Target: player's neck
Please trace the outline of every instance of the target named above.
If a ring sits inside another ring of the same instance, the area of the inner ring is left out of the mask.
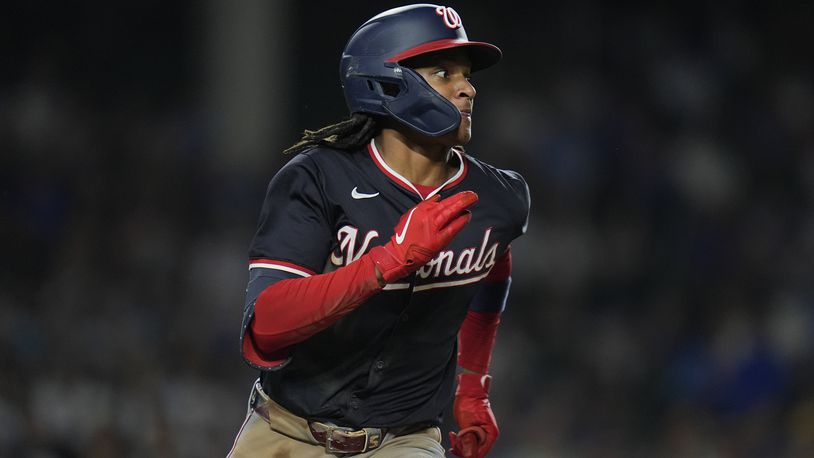
[[[451,148],[437,143],[418,142],[397,131],[385,128],[374,140],[378,150],[386,164],[414,184],[437,186],[445,182],[453,172],[448,164],[451,153]]]

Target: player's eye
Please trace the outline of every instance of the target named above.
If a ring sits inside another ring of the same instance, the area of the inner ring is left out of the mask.
[[[434,75],[445,79],[449,77],[449,72],[445,69],[438,69],[433,73]]]

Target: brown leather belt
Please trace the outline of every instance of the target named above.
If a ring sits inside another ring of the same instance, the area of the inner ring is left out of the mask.
[[[253,410],[271,425],[273,417],[278,416],[286,417],[291,423],[298,424],[307,425],[309,431],[315,442],[325,447],[326,453],[353,454],[367,452],[380,446],[388,430],[384,428],[367,428],[355,429],[314,421],[309,421],[297,416],[281,407],[267,396],[259,382],[255,384],[252,402]],[[409,433],[407,428],[398,428],[399,435]],[[302,431],[298,436],[305,436],[306,432]],[[408,428],[414,432],[418,428]],[[285,431],[281,431],[284,435]]]
[[[326,453],[362,453],[376,448],[380,445],[387,430],[380,428],[364,428],[357,430],[312,421],[308,423],[311,433],[317,442],[325,446]]]

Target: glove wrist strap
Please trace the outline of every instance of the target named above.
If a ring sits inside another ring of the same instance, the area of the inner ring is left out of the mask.
[[[407,273],[404,265],[384,246],[378,246],[371,249],[368,254],[379,270],[387,284],[404,277]]]

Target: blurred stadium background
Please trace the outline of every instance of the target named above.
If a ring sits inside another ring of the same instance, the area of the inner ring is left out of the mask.
[[[500,333],[494,364],[493,405],[502,430],[495,457],[653,457],[814,456],[814,61],[811,56],[814,4],[659,2],[617,5],[580,0],[551,5],[455,3],[471,38],[495,42],[505,50],[502,64],[474,77],[478,93],[470,153],[496,165],[521,171],[530,183],[533,201],[529,233],[515,243],[514,287]],[[0,19],[0,295],[0,457],[224,456],[240,424],[253,374],[237,354],[248,248],[267,181],[285,160],[280,151],[298,139],[299,131],[336,121],[346,115],[337,75],[339,55],[346,39],[367,17],[403,2],[186,1],[54,2],[33,0],[6,5]]]

